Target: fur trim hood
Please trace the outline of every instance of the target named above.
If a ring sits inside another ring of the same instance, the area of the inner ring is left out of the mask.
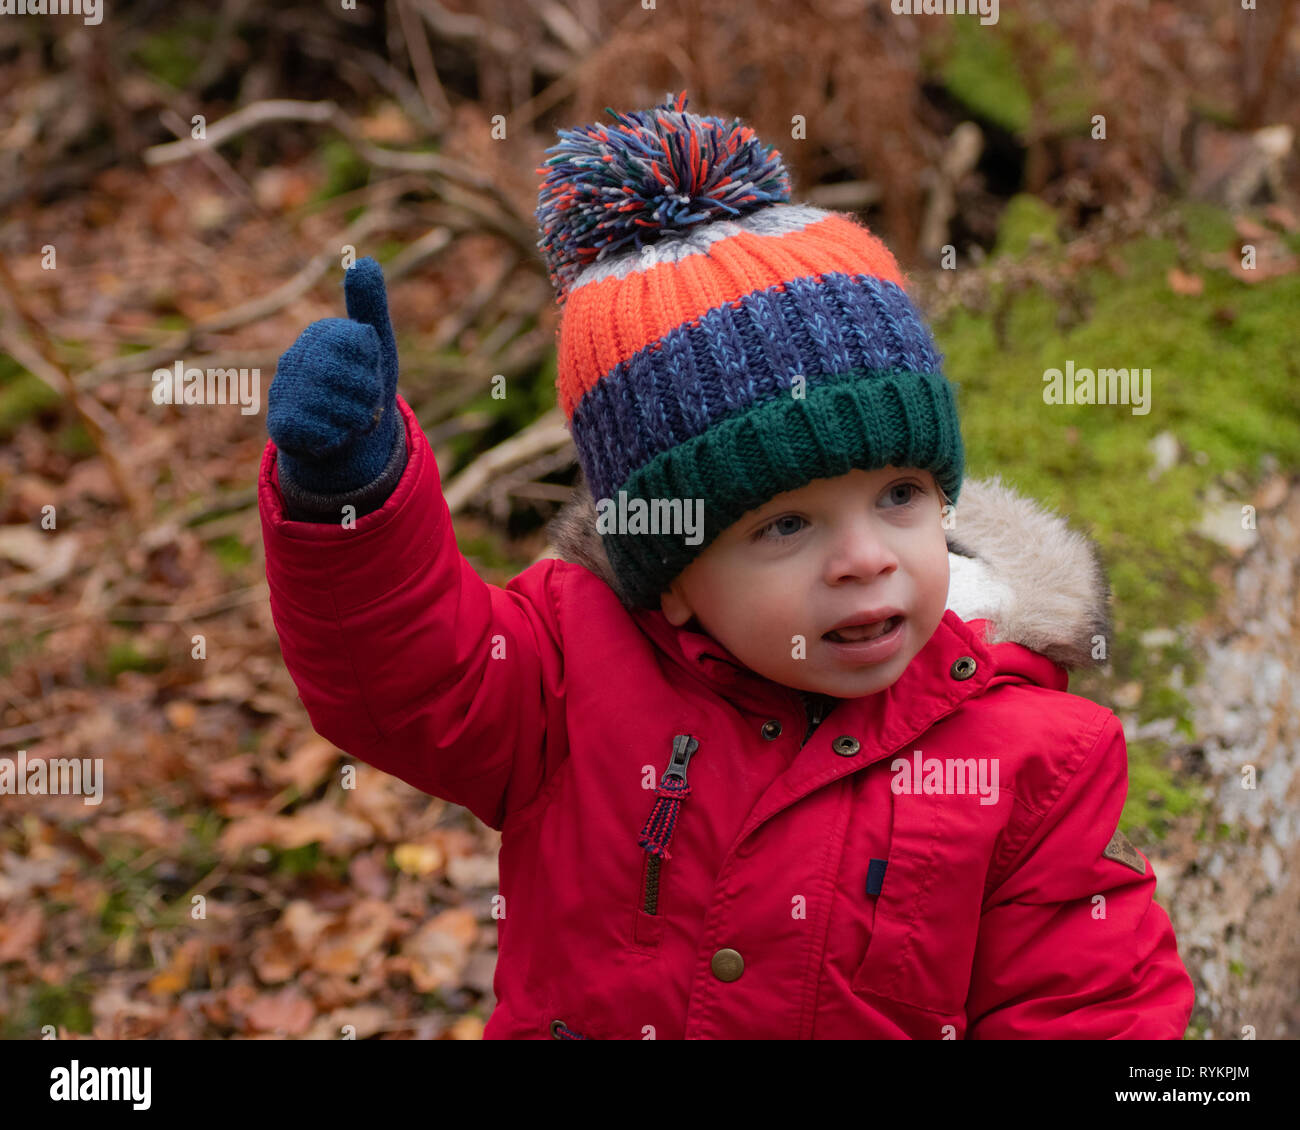
[[[1095,667],[1105,662],[1092,658],[1094,635],[1110,639],[1110,588],[1093,540],[1069,528],[1065,520],[1002,483],[999,475],[988,479],[966,478],[953,513],[953,528],[947,532],[951,583],[946,606],[964,620],[989,620],[988,643],[1015,642],[1068,669]],[[628,608],[632,607],[617,581],[596,530],[596,508],[582,472],[573,494],[551,521],[548,530],[550,548],[538,558],[556,558],[581,565],[604,580]]]

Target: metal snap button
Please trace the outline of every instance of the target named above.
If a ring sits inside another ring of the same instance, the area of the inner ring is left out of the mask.
[[[957,680],[966,680],[975,674],[977,666],[975,659],[969,656],[962,656],[953,663],[950,670],[951,677]]]
[[[762,725],[761,732],[763,737],[768,740],[773,740],[781,735],[782,729],[781,723],[777,720],[769,720]]]
[[[842,735],[835,738],[832,742],[832,750],[838,755],[848,757],[856,755],[860,749],[860,744],[857,739],[847,735]]]
[[[724,982],[731,982],[737,980],[743,972],[744,962],[739,952],[731,948],[724,948],[719,950],[713,955],[711,963],[712,971],[717,979]]]

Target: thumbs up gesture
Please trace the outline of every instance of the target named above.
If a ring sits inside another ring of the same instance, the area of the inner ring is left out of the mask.
[[[402,426],[396,403],[398,360],[381,268],[373,258],[362,258],[345,272],[344,287],[348,318],[326,318],[310,324],[281,357],[267,397],[267,430],[277,449],[280,472],[309,491],[330,495],[349,491],[373,481],[384,470]]]

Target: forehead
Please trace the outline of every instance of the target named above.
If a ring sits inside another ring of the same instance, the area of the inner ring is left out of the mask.
[[[935,487],[935,481],[930,471],[919,468],[888,466],[870,470],[854,469],[841,476],[816,479],[796,489],[776,495],[756,509],[761,511],[803,500],[814,500],[833,501],[837,496],[853,497],[862,492],[881,489],[900,477],[909,476],[918,478],[929,487]]]

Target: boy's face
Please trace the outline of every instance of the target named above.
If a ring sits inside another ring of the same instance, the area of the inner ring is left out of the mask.
[[[821,479],[775,497],[729,526],[661,594],[661,608],[669,621],[679,627],[695,617],[702,628],[752,670],[785,686],[848,699],[873,694],[893,684],[933,634],[944,614],[949,584],[948,558],[938,485],[929,471],[891,467],[868,471],[855,469],[835,479]],[[872,655],[862,654],[865,645],[837,645],[825,637],[837,625],[885,607],[901,612],[901,620]]]

